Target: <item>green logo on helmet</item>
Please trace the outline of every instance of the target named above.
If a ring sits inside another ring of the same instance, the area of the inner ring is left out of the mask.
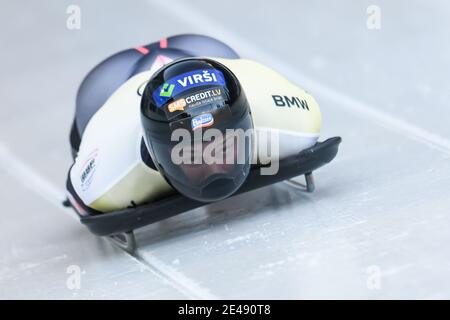
[[[170,84],[165,83],[161,89],[160,94],[158,94],[162,97],[171,97],[173,91],[175,87],[175,85],[173,84],[168,85]]]

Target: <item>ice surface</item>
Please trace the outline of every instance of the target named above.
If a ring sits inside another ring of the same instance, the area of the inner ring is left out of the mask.
[[[449,5],[445,2],[376,1],[381,10],[381,30],[369,30],[366,25],[368,1],[270,2],[240,1],[238,11],[234,2],[221,2],[221,10],[212,10],[210,2],[195,0],[185,12],[177,1],[171,1],[172,11],[160,2],[144,1],[130,3],[77,1],[82,13],[81,30],[70,31],[66,27],[68,1],[30,3],[18,0],[4,4],[0,12],[2,49],[0,91],[3,103],[0,109],[0,198],[2,205],[0,228],[2,234],[0,268],[0,298],[380,298],[450,298],[450,255],[445,245],[450,239],[450,171],[449,86],[450,48],[447,37]],[[282,183],[184,214],[142,229],[136,234],[140,250],[134,257],[93,236],[58,205],[63,191],[66,172],[70,163],[68,132],[73,115],[75,93],[82,78],[99,60],[121,49],[147,43],[169,35],[187,32],[206,33],[228,42],[246,57],[256,59],[278,69],[311,92],[320,104],[324,119],[323,138],[340,134],[344,139],[336,160],[316,173],[317,190],[312,194],[303,194]],[[69,290],[67,267],[78,266],[82,272],[80,289]],[[23,179],[31,170],[33,179]]]

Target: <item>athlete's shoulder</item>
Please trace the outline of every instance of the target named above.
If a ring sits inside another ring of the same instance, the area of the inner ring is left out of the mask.
[[[274,128],[282,130],[289,130],[309,134],[318,135],[321,127],[321,115],[318,103],[312,95],[297,85],[275,70],[258,62],[246,59],[227,59],[213,58],[227,67],[234,73],[241,83],[253,114],[255,126],[260,127]]]

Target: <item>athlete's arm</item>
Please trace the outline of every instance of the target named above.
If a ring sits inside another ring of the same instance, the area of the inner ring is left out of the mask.
[[[274,143],[274,139],[278,139],[278,146],[273,145],[279,152],[279,157],[283,158],[296,153],[315,144],[319,137],[322,119],[319,107],[314,97],[275,71],[263,65],[253,61],[244,59],[229,60],[225,59],[215,59],[231,69],[240,81],[250,105],[255,128],[257,135],[257,150],[265,150],[267,144]]]

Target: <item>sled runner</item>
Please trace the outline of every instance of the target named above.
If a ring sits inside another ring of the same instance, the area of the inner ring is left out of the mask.
[[[93,210],[81,213],[74,207],[82,223],[94,234],[98,236],[107,236],[112,242],[128,252],[133,252],[136,248],[136,242],[134,234],[134,230],[208,204],[196,201],[177,193],[161,199],[146,204],[112,212],[99,214]],[[341,141],[341,137],[334,137],[318,143],[311,147],[301,151],[297,154],[280,160],[278,173],[274,175],[260,175],[260,167],[253,166],[245,182],[233,196],[283,181],[287,181],[295,187],[308,192],[314,192],[313,171],[330,162],[335,158]],[[305,175],[305,186],[290,180],[301,175]],[[64,206],[71,206],[70,201],[65,201]]]

